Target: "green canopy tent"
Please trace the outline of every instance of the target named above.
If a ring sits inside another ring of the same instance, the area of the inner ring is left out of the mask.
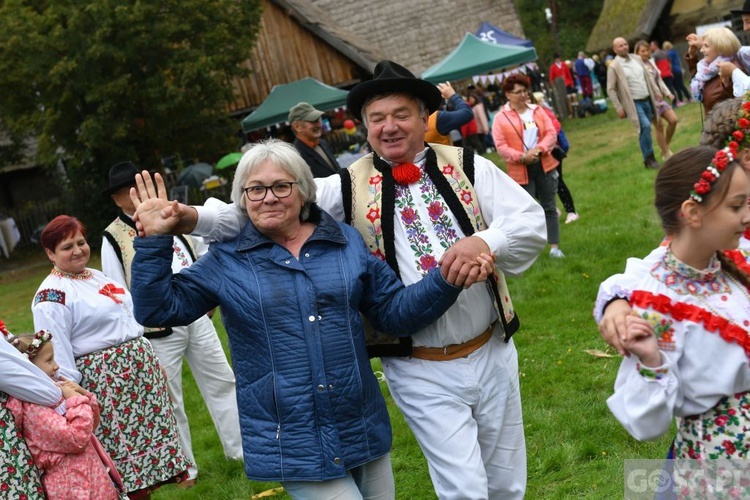
[[[501,68],[515,66],[537,60],[536,50],[532,47],[504,45],[487,42],[468,32],[458,46],[444,59],[422,73],[421,78],[434,83],[463,79]]]
[[[242,120],[242,128],[246,132],[287,121],[289,109],[296,104],[302,101],[309,103],[321,111],[325,111],[344,106],[348,92],[322,83],[314,78],[307,77],[303,79],[289,83],[274,86],[268,96],[260,106]]]

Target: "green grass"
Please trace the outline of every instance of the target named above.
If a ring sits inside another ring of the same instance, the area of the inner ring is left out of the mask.
[[[518,348],[528,457],[528,499],[591,498],[621,498],[623,494],[623,467],[625,459],[665,457],[670,437],[651,443],[639,443],[628,435],[609,412],[604,401],[611,393],[620,359],[592,357],[584,349],[608,350],[599,336],[591,312],[599,281],[623,269],[627,256],[643,256],[659,243],[661,233],[652,205],[654,172],[644,169],[634,129],[628,120],[619,120],[611,109],[607,114],[563,123],[572,145],[569,157],[565,160],[564,177],[573,194],[581,220],[561,227],[561,247],[568,258],[552,260],[545,251],[527,273],[509,282],[522,327],[515,339]],[[247,499],[278,484],[250,482],[244,476],[242,464],[225,462],[213,425],[188,369],[184,375],[186,404],[190,418],[194,450],[200,470],[199,482],[193,490],[181,491],[170,485],[156,493],[155,499]],[[424,457],[383,384],[394,428],[393,464],[398,499],[435,499]],[[33,294],[49,269],[45,266],[0,275],[0,315],[14,332],[33,330],[29,307]],[[696,104],[677,109],[680,120],[672,151],[698,144],[701,112]],[[214,321],[224,340],[226,336],[217,315]],[[29,255],[16,264],[26,265]],[[501,164],[496,155],[490,157]]]

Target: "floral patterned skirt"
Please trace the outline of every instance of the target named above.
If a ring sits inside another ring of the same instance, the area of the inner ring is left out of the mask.
[[[745,392],[722,398],[713,408],[702,414],[688,417],[677,418],[677,435],[674,442],[675,458],[692,459],[750,459],[750,436],[748,432],[750,428],[750,392]]]
[[[45,497],[39,474],[32,457],[21,435],[18,431],[12,414],[5,406],[8,397],[6,393],[0,392],[0,498],[10,498],[26,500],[39,499],[44,499]]]
[[[151,487],[166,482],[178,481],[185,477],[190,463],[181,449],[177,426],[165,379],[159,367],[157,359],[149,342],[141,337],[122,344],[77,358],[76,362],[77,368],[82,375],[82,387],[95,394],[101,406],[101,423],[95,434],[114,462],[122,478],[126,491],[131,492]]]

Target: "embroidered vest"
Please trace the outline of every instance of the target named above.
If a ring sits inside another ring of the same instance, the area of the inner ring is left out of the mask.
[[[136,231],[133,221],[128,218],[124,218],[118,216],[103,232],[103,236],[108,240],[114,249],[122,266],[126,282],[125,284],[129,291],[131,286],[131,272],[133,259],[135,255],[134,244],[134,240],[136,236]],[[156,328],[144,327],[144,337],[151,339],[164,337],[172,333],[171,328]],[[185,245],[193,262],[196,260],[194,247],[191,240],[182,236],[177,236]]]
[[[359,231],[372,254],[386,261],[399,275],[393,239],[393,229],[395,210],[393,203],[394,191],[392,176],[389,183],[373,163],[373,155],[370,154],[358,160],[342,173],[342,193],[346,221]],[[435,144],[429,144],[437,159],[437,168],[442,175],[432,181],[445,187],[436,186],[456,219],[460,221],[468,219],[469,224],[461,227],[465,236],[486,228],[473,186],[473,152],[465,149]],[[496,266],[494,280],[487,279],[488,289],[505,333],[506,341],[518,330],[519,322],[513,307],[504,274]],[[403,354],[372,354],[378,350],[372,348],[374,344],[389,343],[387,337],[394,338],[378,332],[367,332],[370,356]],[[463,210],[465,214],[457,214],[457,210]],[[390,239],[383,236],[390,234]]]

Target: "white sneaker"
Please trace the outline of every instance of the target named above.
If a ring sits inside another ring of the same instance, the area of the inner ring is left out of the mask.
[[[566,218],[565,223],[568,224],[572,222],[576,221],[579,219],[579,215],[575,212],[570,212],[572,213],[568,213]]]
[[[550,253],[550,257],[555,258],[565,258],[565,256],[561,250],[560,248],[551,248]]]

